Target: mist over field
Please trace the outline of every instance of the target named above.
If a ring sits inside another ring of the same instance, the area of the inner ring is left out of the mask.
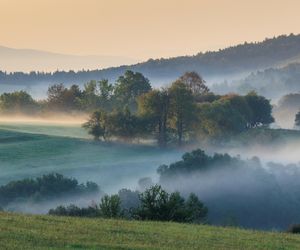
[[[37,120],[21,117],[10,118],[6,117],[0,123],[0,162],[2,170],[0,174],[0,185],[5,185],[10,181],[36,177],[49,173],[59,173],[65,176],[75,178],[81,183],[92,181],[98,184],[102,193],[71,197],[66,197],[42,202],[30,201],[18,201],[10,204],[4,209],[35,214],[46,213],[52,208],[62,205],[76,204],[77,206],[84,207],[99,202],[101,196],[105,193],[112,194],[123,188],[127,188],[133,190],[140,189],[138,182],[142,177],[150,177],[155,184],[160,182],[157,170],[160,165],[173,163],[181,159],[182,154],[195,148],[206,148],[207,153],[212,155],[216,152],[237,156],[244,160],[250,159],[249,164],[241,168],[231,167],[226,164],[215,169],[177,176],[161,184],[169,191],[179,191],[184,195],[194,191],[210,209],[209,217],[210,223],[225,225],[239,225],[245,227],[267,229],[281,229],[287,227],[297,216],[297,200],[300,194],[293,194],[294,190],[298,190],[298,182],[300,162],[298,151],[300,145],[299,134],[278,138],[273,141],[267,138],[254,144],[246,138],[247,143],[235,144],[236,140],[225,146],[199,144],[189,148],[160,150],[151,145],[147,146],[123,144],[116,142],[93,142],[80,125],[80,120],[57,119]],[[290,217],[280,217],[281,209],[288,211]],[[260,158],[251,160],[255,156]]]
[[[122,188],[129,188],[134,189],[138,188],[138,180],[144,176],[148,176],[156,180],[158,179],[156,172],[157,166],[164,163],[169,163],[175,159],[179,159],[182,153],[180,150],[160,150],[151,145],[145,146],[122,144],[115,142],[108,143],[100,142],[94,142],[84,131],[80,124],[68,124],[68,119],[64,125],[61,119],[59,122],[46,120],[41,121],[25,120],[23,116],[22,118],[15,118],[10,121],[4,118],[0,123],[0,162],[1,166],[0,181],[0,185],[4,185],[11,181],[27,178],[39,177],[45,174],[52,173],[59,173],[65,176],[76,178],[81,184],[90,181],[97,183],[102,191],[108,193],[113,193]],[[93,196],[58,200],[39,204],[32,202],[20,202],[7,207],[11,210],[36,213],[47,213],[49,209],[62,204],[67,204],[74,203],[80,205],[84,205],[91,204],[92,201],[99,202],[100,198],[100,193]]]
[[[97,207],[104,196],[117,194],[126,188],[128,202],[138,208],[137,195],[158,183],[170,193],[178,191],[187,199],[190,193],[195,193],[208,209],[207,221],[215,225],[237,226],[249,228],[282,230],[300,219],[298,212],[300,196],[298,183],[300,162],[299,154],[300,134],[295,123],[299,94],[284,95],[278,102],[252,92],[242,95],[228,93],[223,95],[212,93],[206,82],[195,72],[188,72],[164,89],[152,89],[149,80],[138,72],[126,71],[124,75],[120,76],[114,85],[107,80],[91,81],[85,84],[83,88],[77,85],[67,86],[59,84],[49,86],[46,97],[35,99],[25,91],[15,91],[11,93],[3,93],[0,97],[1,110],[0,125],[0,192],[3,191],[2,210],[38,214],[46,214],[56,208],[67,207],[72,204],[79,209]],[[52,178],[50,174],[61,174],[68,184],[68,177],[78,182],[72,191],[54,190],[59,194],[43,194],[43,190],[51,190],[56,183],[42,185],[42,179]],[[22,185],[31,185],[35,180],[42,188],[32,194],[22,196]],[[180,167],[166,179],[160,170],[164,166],[176,166]],[[192,156],[185,163],[185,153],[198,149],[206,150],[202,156]],[[87,192],[78,191],[90,182],[98,186],[100,190]],[[210,158],[217,162],[209,166]],[[10,193],[15,194],[15,198],[10,199]],[[282,210],[286,212],[290,216],[283,216]]]
[[[102,205],[120,199],[122,212],[116,218],[162,220],[203,223],[203,217],[212,225],[235,226],[249,228],[283,230],[300,219],[298,212],[300,205],[300,188],[298,184],[300,161],[299,155],[300,137],[299,64],[295,61],[291,62],[291,57],[299,50],[298,41],[300,37],[292,34],[254,43],[231,47],[219,51],[178,58],[152,60],[127,67],[119,67],[102,70],[92,70],[19,73],[0,72],[0,140],[0,209],[14,212],[79,216],[98,216]],[[142,196],[160,187],[167,196],[161,199],[176,203],[163,206],[160,217],[144,217],[136,212],[141,208]],[[198,213],[198,218],[178,218],[175,211],[167,212],[170,208],[177,209],[177,205],[190,214]],[[282,54],[271,54],[278,47],[288,49]],[[247,59],[254,50],[257,54],[250,63]]]
[[[0,250],[65,249],[300,249],[300,207],[300,29],[299,0],[278,1],[256,0],[249,1],[232,0],[228,1],[194,0],[179,1],[101,0],[42,0],[0,0]]]
[[[5,180],[38,175],[45,172],[56,172],[56,171],[76,177],[80,181],[85,181],[90,180],[105,185],[105,191],[116,190],[122,186],[119,176],[124,176],[124,182],[132,183],[131,187],[137,185],[130,180],[135,178],[137,182],[139,176],[143,177],[146,174],[155,174],[154,169],[160,164],[175,159],[177,154],[180,158],[180,153],[175,150],[159,150],[152,146],[144,146],[120,144],[116,142],[107,143],[91,141],[80,126],[61,125],[19,124],[11,124],[1,122],[1,160],[4,171],[0,173],[0,182],[3,184]],[[118,187],[113,188],[117,183]],[[107,179],[108,175],[112,178]]]
[[[270,229],[281,230],[286,228],[296,220],[300,219],[298,212],[299,202],[299,164],[283,165],[272,163],[261,164],[253,161],[254,162],[246,167],[239,167],[228,165],[216,166],[216,170],[211,170],[195,172],[191,174],[183,174],[172,178],[168,181],[161,181],[162,185],[171,191],[179,191],[183,194],[187,195],[191,192],[196,193],[209,208],[210,212],[208,216],[209,220],[212,224],[239,226],[249,228]]]

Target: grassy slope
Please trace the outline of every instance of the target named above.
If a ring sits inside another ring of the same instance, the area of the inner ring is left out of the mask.
[[[51,124],[35,122],[21,122],[17,121],[17,122],[10,121],[8,122],[0,121],[0,129],[2,130],[18,132],[25,133],[41,134],[53,136],[59,136],[75,138],[82,138],[87,139],[92,137],[87,134],[87,132],[79,125],[81,124],[57,124],[53,123]]]
[[[157,222],[145,222],[114,220],[73,218],[63,217],[41,216],[30,216],[4,213],[0,213],[0,241],[1,249],[300,249],[300,236],[283,233],[251,231],[232,228],[223,228],[219,227]]]
[[[175,159],[179,159],[182,153],[169,150],[163,151],[151,146],[132,146],[113,143],[98,143],[85,139],[39,134],[32,134],[28,130],[32,131],[44,130],[52,134],[61,132],[58,126],[48,126],[47,128],[37,125],[27,126],[13,125],[9,129],[7,124],[4,128],[0,124],[0,186],[11,180],[20,179],[26,177],[33,177],[52,172],[57,172],[77,178],[81,182],[90,181],[94,181],[98,183],[103,187],[119,185],[114,188],[117,189],[123,187],[127,183],[131,183],[135,186],[139,177],[151,176],[156,173],[156,168],[161,164],[169,163]],[[62,127],[62,132],[68,128]],[[20,130],[25,130],[29,132],[20,132]],[[77,131],[77,128],[70,128]]]

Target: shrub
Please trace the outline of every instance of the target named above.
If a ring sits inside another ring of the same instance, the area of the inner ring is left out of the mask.
[[[295,225],[291,225],[288,229],[287,231],[288,233],[299,234],[300,232],[300,224],[293,224]]]
[[[53,199],[58,197],[62,197],[68,195],[80,195],[90,193],[94,193],[99,192],[99,188],[97,184],[92,182],[88,182],[85,184],[79,184],[77,180],[72,178],[67,178],[60,174],[50,174],[34,179],[25,179],[17,181],[12,181],[5,185],[0,187],[0,206],[5,206],[12,202],[17,200],[24,199],[31,200],[37,202],[44,200]]]
[[[102,217],[109,218],[114,218],[121,217],[121,201],[119,195],[110,195],[112,196],[105,195],[101,200],[101,202],[99,206]]]
[[[98,206],[94,205],[95,206],[90,206],[86,208],[82,208],[78,207],[75,205],[71,204],[71,205],[64,207],[66,206],[58,206],[58,207],[54,209],[50,209],[48,213],[49,215],[66,216],[87,217],[96,217],[100,216],[100,214]]]
[[[178,191],[170,194],[163,190],[161,186],[155,185],[148,189],[144,192],[140,194],[140,200],[141,204],[135,211],[135,215],[132,217],[143,220],[171,221],[181,222],[198,223],[203,222],[207,214],[208,210],[198,198],[195,194],[191,194],[186,201],[181,195]]]

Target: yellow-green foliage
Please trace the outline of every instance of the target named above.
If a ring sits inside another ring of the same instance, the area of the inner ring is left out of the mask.
[[[0,249],[111,249],[300,249],[300,236],[285,233],[265,232],[253,231],[231,228],[171,223],[130,221],[116,220],[92,219],[46,216],[36,216],[22,215],[7,213],[0,213]]]

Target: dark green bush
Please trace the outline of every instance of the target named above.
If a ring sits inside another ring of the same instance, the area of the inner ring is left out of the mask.
[[[72,178],[68,178],[56,173],[57,174],[50,174],[34,179],[25,179],[17,181],[12,181],[5,185],[0,187],[0,206],[5,206],[14,201],[19,200],[32,200],[36,202],[64,196],[77,195],[85,194],[90,193],[99,192],[99,188],[97,184],[92,182],[88,182],[85,184],[79,184],[77,180]]]
[[[300,224],[293,224],[295,225],[291,225],[288,229],[287,231],[288,233],[299,234],[300,232]]]

